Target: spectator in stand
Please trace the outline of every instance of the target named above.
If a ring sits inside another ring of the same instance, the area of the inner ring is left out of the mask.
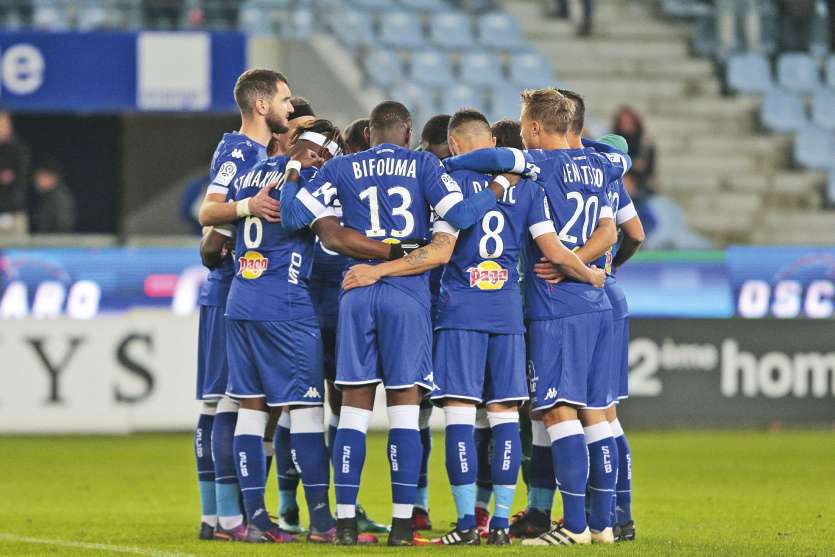
[[[61,165],[54,160],[45,160],[36,166],[33,174],[34,200],[31,212],[31,227],[33,233],[49,233],[56,234],[73,232],[76,220],[76,207],[72,192],[65,184]]]
[[[633,161],[633,165],[630,173],[635,179],[638,194],[646,195],[653,192],[653,182],[655,171],[655,147],[644,127],[640,116],[632,107],[624,106],[619,109],[615,115],[612,127],[612,132],[622,136],[627,140],[629,147],[629,154]]]
[[[815,13],[815,0],[778,0],[779,46],[779,51],[805,51],[809,49],[812,32],[812,24]]]
[[[545,5],[546,15],[549,17],[554,17],[562,19],[570,19],[571,15],[570,10],[570,0],[546,0]],[[582,8],[582,18],[578,30],[578,34],[582,36],[589,36],[592,31],[592,22],[594,7],[594,0],[581,0]]]
[[[25,235],[28,230],[26,210],[26,193],[29,175],[29,152],[27,147],[15,138],[11,116],[8,112],[0,112],[0,233],[5,236],[12,235]]]

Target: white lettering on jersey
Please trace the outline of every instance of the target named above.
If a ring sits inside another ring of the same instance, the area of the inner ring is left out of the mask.
[[[395,175],[416,178],[416,160],[409,161],[405,159],[397,160],[393,158],[380,158],[382,159],[362,160],[353,162],[352,167],[354,174],[356,180],[365,177]]]

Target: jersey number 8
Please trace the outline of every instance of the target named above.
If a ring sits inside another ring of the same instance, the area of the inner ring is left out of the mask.
[[[482,230],[484,234],[479,242],[479,254],[482,259],[495,259],[500,257],[503,252],[503,241],[500,235],[505,226],[505,220],[504,216],[500,211],[492,210],[485,214],[482,220]],[[488,243],[491,239],[494,243],[494,248],[492,251],[488,250]],[[495,219],[495,227],[490,226]]]

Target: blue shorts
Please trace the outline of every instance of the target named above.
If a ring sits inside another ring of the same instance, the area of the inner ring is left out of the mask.
[[[224,396],[227,388],[228,374],[228,369],[226,343],[226,332],[227,324],[224,315],[226,309],[222,306],[208,306],[200,305],[198,339],[198,353],[196,395],[197,400],[213,400]]]
[[[551,320],[531,321],[528,326],[528,372],[531,392],[532,410],[548,409],[560,402],[591,409],[604,409],[614,403],[616,394],[613,390],[611,358],[612,346],[612,329],[611,310],[577,315]]]
[[[227,339],[230,375],[227,395],[236,398],[251,398],[266,397],[268,406],[303,405],[322,405],[324,390],[322,364],[322,347],[318,321],[314,318],[293,321],[254,321],[230,319]]]
[[[385,387],[391,389],[406,388],[418,385],[430,391],[434,388],[431,357],[432,337],[429,308],[401,290],[382,281],[370,286],[346,291],[341,297],[338,317],[336,385],[364,385],[382,382]]]
[[[617,400],[628,399],[628,352],[630,336],[629,329],[629,312],[625,294],[613,277],[607,277],[605,286],[605,290],[614,310],[612,315],[613,323],[612,373],[613,389]]]
[[[331,382],[335,381],[336,375],[336,326],[329,326],[321,325],[320,330],[322,339],[323,351],[323,369],[324,379]]]
[[[523,334],[493,334],[479,331],[455,329],[442,329],[435,332],[434,361],[434,378],[437,388],[430,397],[434,400],[449,398],[471,400],[477,403],[486,402],[523,401],[529,398],[525,370],[525,343]]]

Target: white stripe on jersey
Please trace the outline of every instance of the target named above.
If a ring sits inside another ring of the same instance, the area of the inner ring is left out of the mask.
[[[207,189],[207,194],[218,194],[227,195],[228,191],[228,187],[212,183]]]
[[[635,207],[633,203],[631,203],[621,208],[620,207],[616,214],[616,224],[619,226],[633,218],[637,217],[637,212]]]
[[[433,233],[443,233],[451,235],[457,238],[460,231],[447,222],[442,220],[438,220],[433,223]]]
[[[611,207],[612,206],[603,206],[600,212],[599,219],[607,218],[612,219],[614,218],[614,213]]]
[[[549,233],[556,233],[556,231],[553,222],[549,220],[543,221],[534,224],[529,227],[529,231],[532,238],[535,239],[540,236]]]
[[[452,192],[443,197],[435,206],[434,209],[440,218],[444,218],[445,214],[455,205],[464,200],[462,192]]]
[[[298,199],[313,215],[315,220],[323,216],[323,213],[327,212],[328,208],[319,201],[305,189],[300,189],[297,194]]]

